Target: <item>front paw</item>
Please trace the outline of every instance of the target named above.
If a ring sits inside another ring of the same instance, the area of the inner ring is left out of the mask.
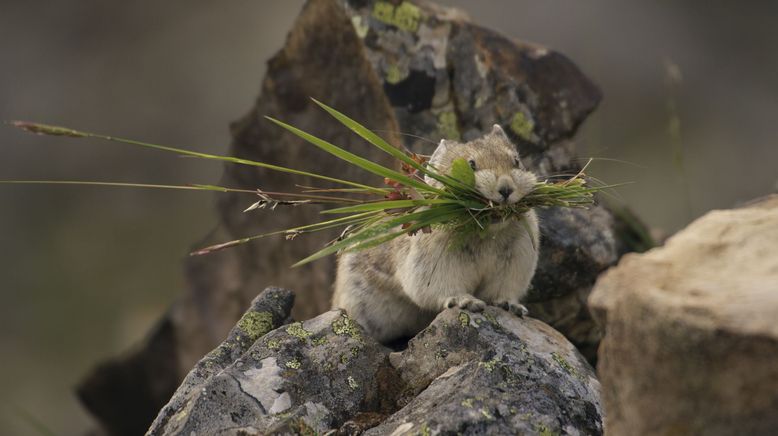
[[[483,301],[470,295],[461,295],[447,298],[444,302],[444,308],[451,308],[456,307],[474,312],[480,312],[484,310],[487,304]]]
[[[505,301],[506,302],[499,302],[494,305],[499,307],[517,316],[522,318],[528,314],[528,309],[523,305],[519,303],[513,303]]]

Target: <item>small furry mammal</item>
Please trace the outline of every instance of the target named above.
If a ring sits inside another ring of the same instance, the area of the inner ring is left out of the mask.
[[[457,247],[451,247],[451,233],[442,229],[397,238],[387,243],[367,250],[344,253],[339,258],[333,303],[334,307],[343,309],[374,337],[384,343],[399,338],[413,336],[428,325],[437,313],[447,308],[457,307],[480,312],[488,304],[494,304],[521,316],[528,312],[519,301],[525,294],[535,271],[538,257],[539,237],[538,221],[535,212],[530,209],[523,218],[525,224],[515,219],[490,224],[486,238],[475,236]],[[476,188],[487,198],[497,203],[514,203],[530,192],[536,182],[536,176],[523,168],[516,149],[499,125],[495,125],[489,134],[465,144],[443,139],[430,159],[430,165],[447,174],[456,158],[465,158],[475,170]],[[438,181],[426,178],[426,183],[441,187]]]

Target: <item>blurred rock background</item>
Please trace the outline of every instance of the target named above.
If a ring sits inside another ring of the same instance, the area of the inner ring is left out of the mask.
[[[660,234],[670,234],[711,208],[724,208],[776,190],[778,181],[778,148],[774,145],[778,99],[778,31],[772,24],[778,5],[765,2],[738,5],[723,0],[627,4],[616,0],[580,3],[565,1],[439,0],[466,10],[477,22],[515,37],[555,48],[570,57],[603,89],[604,101],[579,132],[580,155],[620,160],[597,160],[590,173],[610,183],[634,182],[618,190],[618,196]],[[212,196],[202,193],[80,187],[0,186],[0,276],[3,280],[0,308],[0,434],[40,434],[32,420],[60,434],[80,434],[90,423],[72,393],[72,387],[96,361],[130,348],[174,299],[182,286],[181,259],[215,222]],[[246,113],[257,94],[267,58],[279,48],[303,1],[230,1],[214,3],[85,0],[20,2],[0,0],[0,120],[28,119],[223,154],[229,141],[228,123]],[[66,179],[177,183],[216,183],[222,171],[218,165],[119,145],[30,136],[4,126],[0,128],[0,179]]]

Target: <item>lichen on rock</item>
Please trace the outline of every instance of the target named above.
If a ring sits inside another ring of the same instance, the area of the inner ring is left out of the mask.
[[[393,372],[388,360],[388,350],[371,338],[364,336],[361,328],[341,311],[331,311],[304,322],[297,322],[272,330],[216,373],[196,384],[183,385],[151,428],[148,434],[220,434],[233,428],[252,429],[257,435],[291,430],[321,433],[337,427],[360,412],[386,412],[394,405],[384,374]],[[341,355],[347,355],[348,359],[342,360]]]
[[[259,312],[249,311],[238,321],[237,326],[239,328],[248,335],[249,340],[254,341],[274,328],[272,314],[268,312]]]

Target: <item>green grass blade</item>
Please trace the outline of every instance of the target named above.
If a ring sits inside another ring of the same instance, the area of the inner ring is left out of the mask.
[[[393,146],[381,137],[372,131],[351,118],[331,107],[317,100],[312,98],[315,103],[344,125],[371,144],[417,170],[421,173],[427,175],[449,187],[453,187],[470,191],[470,187],[465,184],[461,184],[457,179],[440,173],[419,163],[406,154],[405,152]]]
[[[378,135],[344,114],[329,106],[317,100],[312,98],[315,103],[344,125],[371,144],[401,161],[423,172],[426,171],[424,166],[415,161],[404,152],[396,147],[390,144]]]
[[[181,155],[251,166],[261,167],[271,170],[310,177],[369,190],[375,193],[383,194],[389,191],[358,183],[327,176],[246,159],[229,156],[216,155],[139,141],[71,129],[64,127],[18,121],[12,121],[12,125],[32,133],[44,135],[65,136],[79,138],[92,138],[138,146],[163,151],[175,153]]]
[[[381,211],[393,209],[402,209],[423,206],[449,204],[460,204],[455,201],[447,199],[425,199],[423,200],[394,200],[373,202],[365,203],[357,205],[325,210],[320,213],[325,214],[333,214],[350,213],[366,211]]]
[[[383,166],[354,154],[317,137],[307,133],[295,127],[270,117],[264,117],[271,121],[326,152],[362,169],[377,175],[397,181],[407,186],[410,186],[423,191],[442,194],[442,191],[427,184],[420,180],[409,177],[402,173]]]
[[[360,232],[354,233],[341,241],[324,248],[294,264],[292,267],[299,266],[319,259],[339,251],[369,240],[375,238],[384,236],[394,228],[398,226],[416,221],[424,223],[421,227],[439,222],[442,222],[454,215],[461,215],[462,211],[461,207],[457,205],[451,206],[443,205],[433,209],[403,214],[399,216],[371,226]]]
[[[230,192],[247,193],[256,195],[256,191],[252,190],[231,188],[211,185],[179,185],[151,184],[120,182],[79,181],[67,180],[0,180],[0,184],[16,184],[39,185],[69,185],[92,186],[124,187],[162,189],[203,191],[216,192]]]
[[[297,233],[309,233],[317,231],[359,223],[371,218],[377,214],[374,212],[365,212],[367,213],[357,214],[307,225],[274,231],[237,239],[205,247],[190,253],[190,256],[204,255],[227,248],[233,247],[266,237],[275,236],[285,234],[289,235]]]
[[[392,233],[388,233],[359,243],[350,248],[347,248],[346,251],[356,251],[371,248],[380,245],[404,234],[407,234],[432,225],[439,224],[461,215],[461,212],[457,211],[453,211],[446,214],[441,214],[437,215],[433,218],[429,218],[425,220],[419,220],[413,223],[408,227]]]

